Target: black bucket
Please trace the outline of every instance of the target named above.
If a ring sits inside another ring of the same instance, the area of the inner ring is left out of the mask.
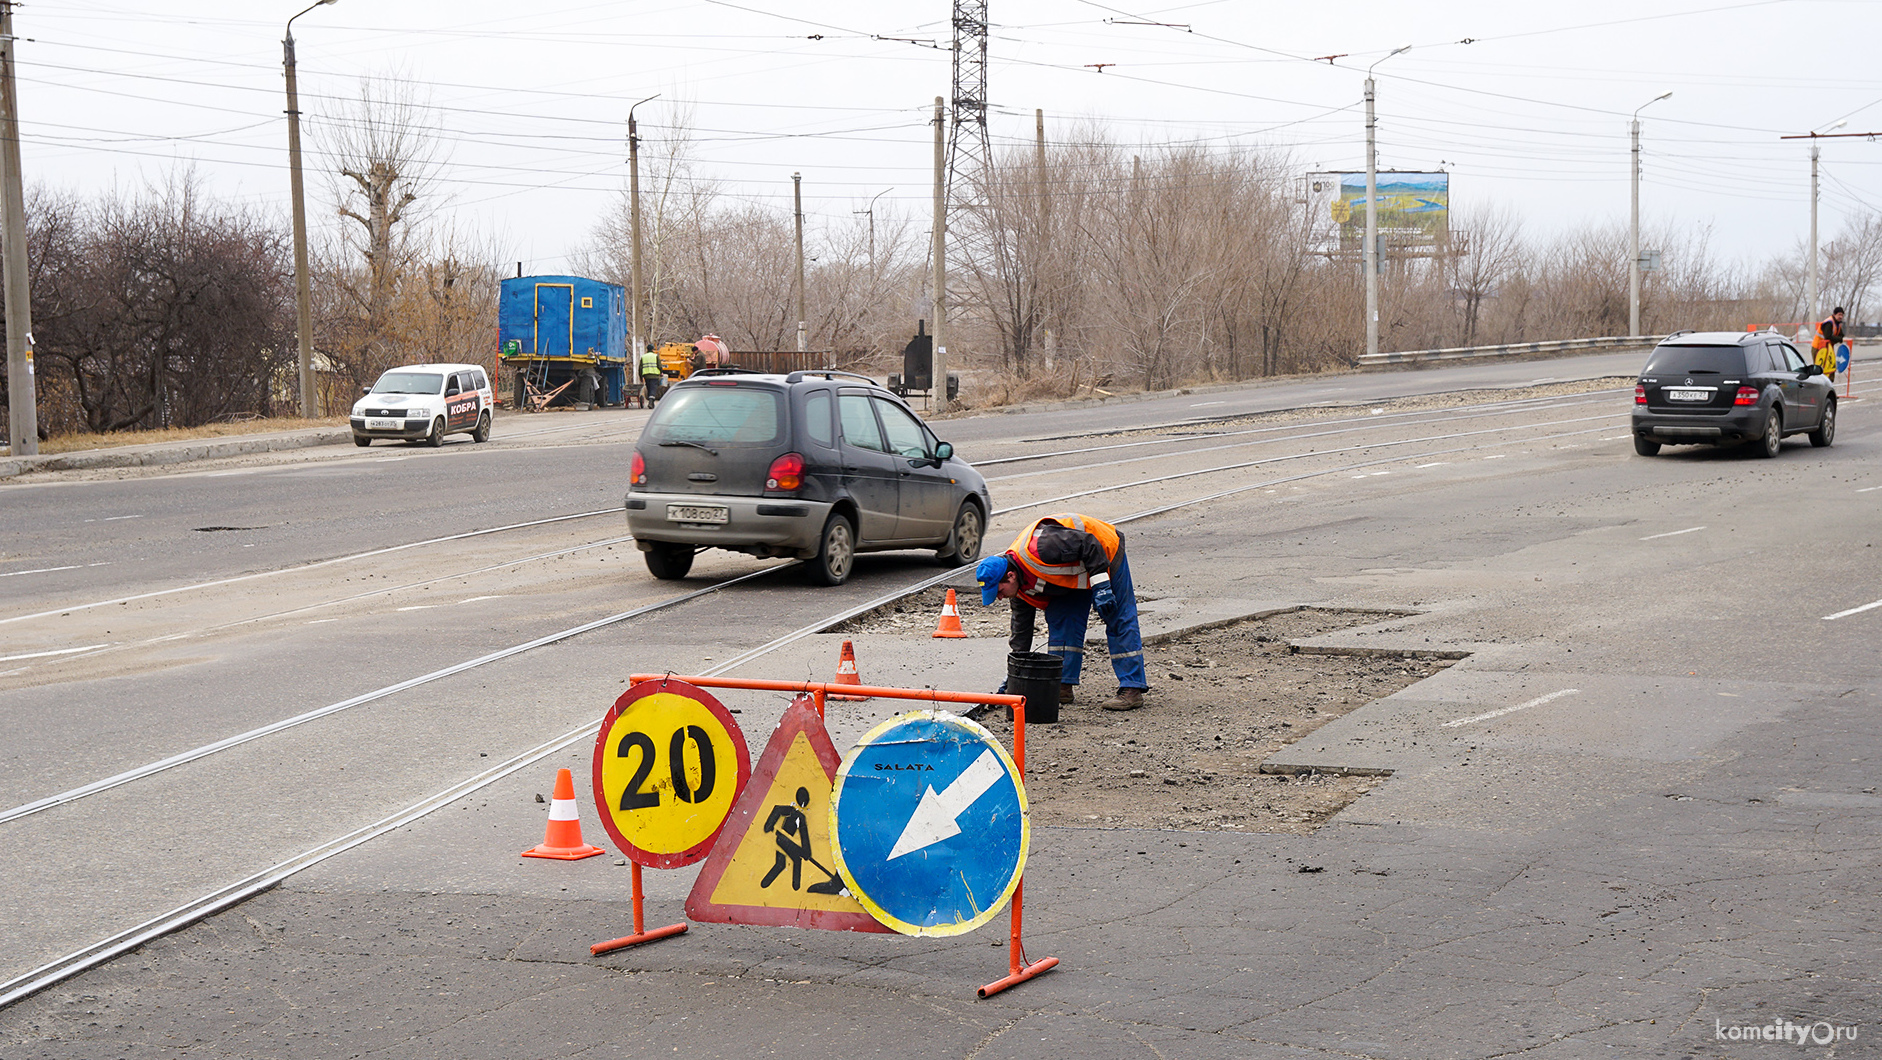
[[[1063,664],[1063,658],[1046,652],[1009,653],[1007,693],[1026,697],[1024,720],[1030,723],[1055,722],[1059,720],[1059,688]]]

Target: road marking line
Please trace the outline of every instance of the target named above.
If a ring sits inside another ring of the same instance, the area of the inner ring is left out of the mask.
[[[7,577],[33,574],[54,572],[73,569],[78,569],[80,565],[69,565],[60,567],[25,570],[10,572],[4,574],[0,574],[0,577]]]
[[[1633,437],[1631,433],[1613,436],[1608,436],[1598,440],[1600,441],[1619,440],[1624,440]]]
[[[1449,462],[1440,461],[1419,465],[1417,465],[1415,469],[1422,469],[1439,466],[1446,466]]]
[[[335,564],[350,562],[419,547],[458,541],[511,530],[529,528],[619,512],[619,507],[572,514],[471,531],[371,550],[341,557],[143,593],[124,597],[78,604],[35,613],[0,618],[0,625],[64,614],[70,612],[147,599],[185,592],[213,588],[245,581],[288,573],[307,571]]]
[[[1822,620],[1835,620],[1871,610],[1882,606],[1882,600],[1873,602],[1826,616]]]
[[[438,605],[413,605],[404,607],[397,608],[397,611],[402,612],[426,609],[431,609]]]
[[[1578,693],[1579,689],[1569,688],[1550,693],[1522,703],[1483,714],[1444,722],[1443,727],[1454,727],[1491,719],[1515,712],[1542,705],[1561,697]]]
[[[1507,454],[1496,454],[1483,457],[1484,460],[1502,459],[1507,457]]]
[[[1224,405],[1227,401],[1208,401],[1210,402],[1193,403],[1188,407],[1195,408]]]
[[[1855,492],[1859,493],[1872,491],[1882,489],[1881,485],[1876,487],[1870,487],[1859,489]]]
[[[488,595],[486,596],[480,596],[467,599],[459,602],[462,604],[505,598],[503,595]]]
[[[0,662],[8,662],[26,659],[40,658],[75,654],[90,651],[109,646],[108,644],[95,644],[89,646],[6,656],[0,656]]]
[[[1676,531],[1652,535],[1638,539],[1644,541],[1686,534],[1703,530],[1708,528],[1705,526],[1698,526]]]

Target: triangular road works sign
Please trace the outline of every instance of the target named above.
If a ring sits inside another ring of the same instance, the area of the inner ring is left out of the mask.
[[[701,870],[684,908],[688,917],[695,921],[879,932],[892,931],[872,917],[848,891],[836,869],[829,828],[829,802],[840,759],[810,696],[801,696],[787,708]]]

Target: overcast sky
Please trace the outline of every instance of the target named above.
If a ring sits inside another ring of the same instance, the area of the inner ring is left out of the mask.
[[[1882,132],[1882,83],[1871,54],[1882,33],[1882,5],[1870,0],[1585,0],[1575,3],[1206,0],[1146,7],[1079,0],[992,0],[990,91],[994,147],[1032,141],[1034,108],[1044,108],[1049,141],[1099,122],[1123,142],[1260,146],[1284,154],[1296,171],[1364,169],[1364,69],[1402,44],[1413,48],[1377,65],[1381,169],[1449,170],[1455,225],[1483,207],[1511,211],[1533,235],[1628,219],[1628,116],[1663,91],[1675,94],[1643,111],[1643,223],[1710,227],[1715,250],[1746,262],[1792,249],[1809,234],[1808,144],[1778,137],[1813,131]],[[625,117],[633,101],[659,93],[638,111],[646,152],[685,114],[700,172],[734,194],[789,214],[793,170],[803,174],[809,228],[848,222],[879,193],[877,217],[926,215],[930,195],[932,98],[949,90],[950,6],[943,0],[789,2],[701,0],[339,0],[295,22],[302,106],[312,120],[358,90],[363,75],[409,80],[438,126],[445,211],[533,273],[558,272],[625,186]],[[140,187],[191,166],[212,194],[287,215],[288,187],[281,50],[284,23],[310,0],[39,0],[16,10],[23,150],[27,181],[89,194]],[[1822,236],[1829,241],[1845,219],[1882,205],[1882,144],[1862,138],[1823,140]],[[318,229],[339,223],[309,154],[310,220]]]

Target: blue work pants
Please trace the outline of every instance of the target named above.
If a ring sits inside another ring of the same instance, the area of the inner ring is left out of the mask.
[[[1121,548],[1111,568],[1111,584],[1119,604],[1116,617],[1106,622],[1107,646],[1119,688],[1148,689],[1137,609],[1126,555]],[[1062,658],[1061,683],[1075,685],[1079,683],[1093,593],[1088,590],[1071,590],[1048,596],[1045,611],[1047,626],[1046,652]],[[1015,613],[1013,651],[1030,651],[1033,631],[1032,615],[1020,611],[1031,611],[1030,605],[1014,600]]]

